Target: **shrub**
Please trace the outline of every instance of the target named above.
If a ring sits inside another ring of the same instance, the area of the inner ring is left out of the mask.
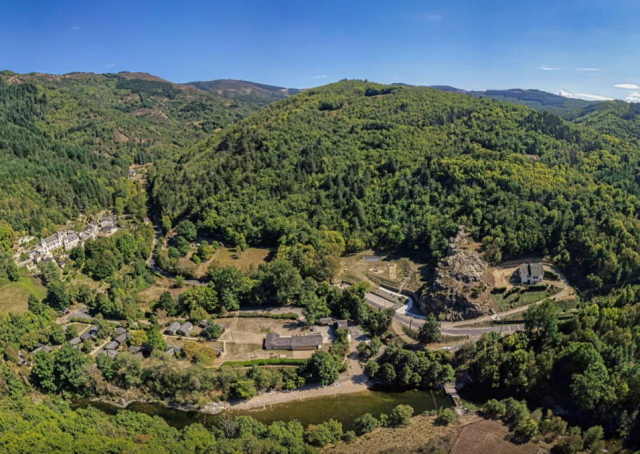
[[[310,425],[305,432],[308,443],[317,446],[321,447],[340,440],[343,436],[343,431],[342,424],[335,420],[331,419],[318,425]]]
[[[510,428],[512,430],[519,424],[524,421],[530,417],[529,411],[525,403],[516,400],[512,398],[509,398],[504,401],[505,404],[504,421]]]
[[[371,432],[380,426],[380,421],[375,418],[371,413],[366,413],[354,421],[354,425],[356,433],[360,436],[365,434]]]
[[[514,431],[515,436],[523,440],[527,441],[534,437],[538,432],[538,424],[531,417],[520,422],[516,427]]]
[[[231,392],[233,396],[242,399],[250,399],[256,396],[257,394],[255,383],[253,380],[239,380],[231,386]]]
[[[342,440],[346,443],[352,443],[357,437],[356,438],[356,433],[353,431],[349,431],[345,432],[342,438]]]
[[[449,408],[445,408],[440,410],[436,419],[436,424],[444,426],[448,426],[450,424],[455,421],[456,417],[455,411]]]
[[[483,407],[483,411],[486,416],[490,418],[496,419],[505,414],[505,404],[502,402],[495,399],[489,399]]]
[[[376,361],[372,360],[365,365],[364,372],[367,376],[374,379],[380,369],[380,365]]]
[[[390,425],[396,426],[407,425],[411,423],[411,417],[413,416],[414,410],[410,405],[397,405],[393,410],[389,418]]]

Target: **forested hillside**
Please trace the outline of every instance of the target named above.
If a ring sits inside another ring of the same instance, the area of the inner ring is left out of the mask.
[[[599,103],[589,106],[573,116],[572,119],[575,123],[586,125],[603,133],[615,136],[621,138],[625,138],[633,140],[637,143],[640,139],[640,104],[620,101],[611,101],[603,103]]]
[[[386,86],[357,81],[345,81],[308,91],[269,106],[203,142],[175,162],[167,163],[160,171],[153,193],[162,214],[173,221],[192,216],[203,232],[233,238],[245,237],[252,244],[305,244],[311,231],[324,227],[341,232],[350,251],[376,246],[422,248],[436,261],[445,252],[447,241],[461,223],[471,227],[473,236],[482,240],[493,261],[535,251],[546,253],[594,286],[635,276],[640,269],[637,246],[640,239],[638,170],[639,151],[636,143],[567,123],[554,115],[519,106],[420,87]]]
[[[566,116],[578,115],[584,109],[602,104],[602,102],[587,101],[573,98],[569,98],[535,89],[513,89],[501,90],[469,91],[448,86],[434,86],[434,88],[449,92],[465,94],[479,98],[487,98],[522,105],[533,108],[537,110],[546,111],[565,117]]]
[[[172,154],[197,140],[258,108],[260,104],[245,100],[232,100],[188,86],[176,85],[148,75],[133,73],[102,75],[80,73],[58,76],[39,74],[21,75],[5,71],[0,74],[0,154],[3,164],[0,170],[0,218],[10,223],[15,230],[30,230],[35,234],[51,232],[56,224],[61,224],[81,213],[88,214],[112,206],[117,197],[127,198],[128,190],[125,181],[129,165],[151,162]]]
[[[300,92],[300,90],[269,85],[240,80],[226,79],[219,79],[219,80],[191,82],[188,84],[203,90],[221,95],[228,98],[241,99],[259,103],[265,105],[271,102],[282,99]]]

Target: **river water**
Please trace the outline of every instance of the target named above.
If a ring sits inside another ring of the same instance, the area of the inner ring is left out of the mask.
[[[234,416],[248,415],[266,424],[281,420],[285,421],[298,420],[305,427],[310,424],[317,424],[332,418],[341,422],[345,431],[353,429],[353,421],[365,413],[372,413],[376,418],[382,413],[390,414],[395,406],[402,404],[412,405],[416,415],[428,410],[452,406],[449,398],[441,392],[435,392],[414,390],[406,391],[368,390],[363,392],[302,400],[284,403],[248,410],[228,410],[216,415],[205,415],[199,412],[188,412],[172,409],[162,404],[132,403],[125,409],[161,417],[172,426],[180,428],[192,423],[214,424],[221,415],[226,414]],[[83,400],[79,400],[74,403],[74,408],[94,407],[113,415],[122,409],[106,403]]]

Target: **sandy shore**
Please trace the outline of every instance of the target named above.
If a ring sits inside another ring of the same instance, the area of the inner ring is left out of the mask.
[[[339,386],[332,385],[323,387],[313,386],[307,387],[297,390],[286,392],[282,392],[264,393],[248,401],[242,402],[236,405],[229,406],[229,410],[243,410],[261,408],[271,405],[320,397],[356,393],[368,390],[369,388],[366,382],[357,383],[351,380],[339,382]]]

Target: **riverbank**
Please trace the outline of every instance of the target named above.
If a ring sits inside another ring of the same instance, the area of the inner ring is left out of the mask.
[[[369,390],[369,386],[367,382],[355,382],[351,380],[340,383],[340,382],[333,385],[321,387],[315,386],[304,387],[300,389],[286,392],[274,392],[261,394],[248,401],[243,401],[237,404],[226,407],[231,410],[240,410],[263,409],[272,405],[321,397],[332,397],[338,395],[353,394]]]

